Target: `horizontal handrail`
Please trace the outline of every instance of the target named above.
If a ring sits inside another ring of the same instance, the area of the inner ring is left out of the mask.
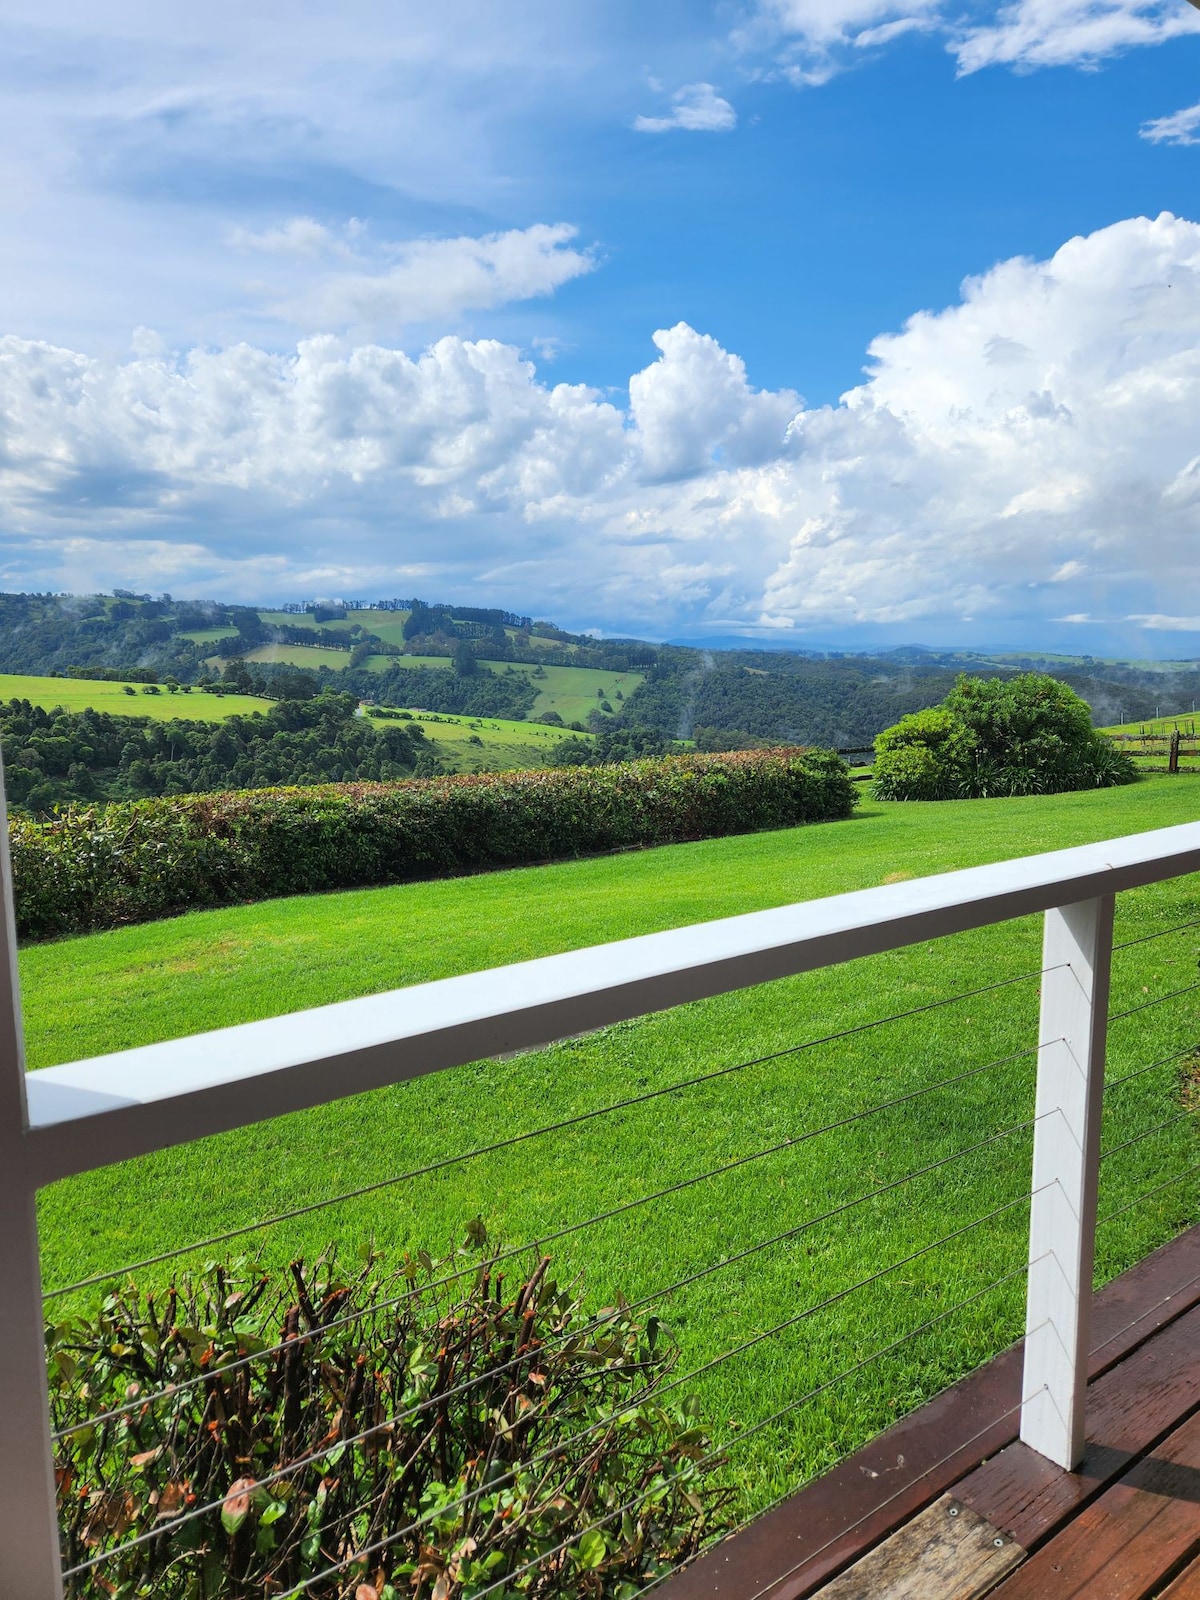
[[[46,1069],[26,1075],[27,1127],[22,1143],[26,1181],[36,1187],[76,1173],[457,1065],[520,1050],[719,994],[1132,888],[1200,869],[1200,822],[756,912],[474,973]]]

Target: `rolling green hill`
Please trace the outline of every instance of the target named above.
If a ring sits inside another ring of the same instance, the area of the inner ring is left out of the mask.
[[[81,596],[0,594],[0,672],[73,675],[80,668],[149,673],[197,684],[231,674],[244,691],[272,698],[299,698],[321,688],[444,712],[528,720],[551,714],[596,729],[609,722],[631,734],[695,740],[704,748],[738,747],[747,740],[844,746],[862,744],[907,713],[940,702],[960,671],[987,675],[1045,667],[1086,698],[1099,725],[1188,710],[1200,694],[1200,666],[1195,662],[1138,662],[1079,657],[935,651],[914,647],[869,654],[679,646],[577,635],[497,609],[411,601],[412,612],[371,609],[344,612],[324,605],[302,613],[227,603],[120,594]],[[429,675],[454,676],[454,657],[468,647],[489,686],[470,690],[430,689]],[[411,695],[400,692],[398,678],[421,670]]]
[[[193,687],[186,692],[170,693],[164,687],[157,693],[147,693],[145,684],[130,683],[131,695],[123,683],[0,673],[0,702],[21,698],[46,710],[59,706],[74,712],[93,709],[111,714],[153,718],[164,721],[176,719],[219,721],[268,711],[274,702],[259,697],[234,694],[216,694]]]
[[[1029,919],[696,1004],[515,1058],[465,1067],[57,1185],[42,1194],[40,1223],[50,1286],[124,1263],[635,1097],[623,1111],[459,1161],[270,1229],[260,1239],[271,1262],[312,1254],[334,1236],[350,1255],[370,1239],[389,1255],[458,1243],[475,1215],[508,1245],[539,1239],[562,1277],[579,1273],[595,1307],[701,1273],[660,1309],[681,1346],[680,1372],[716,1362],[693,1386],[728,1455],[742,1513],[760,1507],[1010,1341],[1022,1323],[1026,1209],[1010,1203],[1027,1190],[1040,927]],[[1013,800],[865,806],[852,821],[483,876],[221,910],[24,950],[21,965],[31,1067],[57,1062],[704,919],[1194,819],[1200,791],[1187,781],[1160,778],[1122,789]],[[1110,1091],[1104,1144],[1119,1146],[1179,1111],[1180,1053],[1200,1040],[1200,1010],[1191,994],[1112,1022],[1110,1070],[1114,1078],[1159,1059],[1166,1064]],[[1115,1154],[1102,1168],[1101,1213],[1115,1210],[1196,1162],[1196,1130],[1186,1118]],[[1165,1187],[1100,1230],[1100,1276],[1109,1277],[1196,1217],[1196,1178]],[[1187,985],[1200,947],[1196,928],[1117,951],[1113,1015]],[[1200,917],[1197,881],[1186,879],[1120,897],[1119,942]],[[934,1328],[784,1421],[750,1436],[753,1423],[933,1317]],[[729,1361],[722,1354],[877,1271],[879,1282]],[[801,1144],[804,1133],[954,1077],[959,1081]],[[810,1228],[806,1222],[874,1190],[879,1197]],[[914,1253],[1001,1207],[1003,1213],[914,1259]],[[974,1152],[921,1178],[906,1175],[965,1149]],[[790,1228],[799,1232],[746,1258],[738,1254]],[[842,1030],[888,1016],[899,1019],[850,1037]],[[911,1012],[957,994],[968,999],[915,1017]],[[218,1247],[231,1255],[253,1247],[254,1236]],[[723,1066],[740,1069],[710,1082],[692,1081]]]
[[[562,731],[542,724],[490,718],[476,718],[418,712],[411,713],[414,725],[419,726],[447,771],[500,771],[549,765],[551,753],[563,737]],[[368,716],[375,726],[395,725],[388,718]],[[590,742],[593,735],[574,735]]]

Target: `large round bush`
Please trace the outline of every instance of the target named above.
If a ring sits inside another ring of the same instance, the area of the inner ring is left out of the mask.
[[[1130,758],[1092,727],[1089,706],[1067,685],[1047,675],[1028,673],[1005,679],[982,679],[963,676],[940,706],[909,715],[875,740],[874,794],[879,798],[899,800],[965,798],[1055,793],[1131,782],[1137,774]]]

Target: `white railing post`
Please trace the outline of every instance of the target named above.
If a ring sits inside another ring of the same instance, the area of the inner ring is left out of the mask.
[[[1063,1468],[1074,1471],[1084,1455],[1085,1406],[1114,897],[1106,896],[1046,911],[1044,922],[1043,966],[1034,1142],[1021,1440]]]
[[[62,1579],[43,1329],[42,1289],[36,1215],[36,1192],[27,1169],[25,1072],[7,820],[0,768],[0,1594],[15,1600],[61,1600]]]

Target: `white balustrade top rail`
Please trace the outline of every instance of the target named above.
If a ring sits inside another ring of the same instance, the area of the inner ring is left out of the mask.
[[[1114,894],[1200,870],[1200,822],[739,916],[571,952],[29,1073],[24,1069],[7,835],[0,797],[0,944],[10,981],[0,983],[0,1338],[0,1594],[18,1600],[61,1600],[62,1584],[47,1398],[36,1189],[72,1174],[467,1062],[524,1049],[681,1004],[1026,915],[1045,913],[1027,1313],[1022,1438],[1065,1467],[1075,1465],[1081,1449]]]
[[[1103,842],[752,913],[460,976],[47,1069],[26,1076],[28,1179],[36,1186],[98,1166],[467,1062],[541,1045],[598,1027],[745,987],[1138,886],[1200,868],[1199,822]]]

